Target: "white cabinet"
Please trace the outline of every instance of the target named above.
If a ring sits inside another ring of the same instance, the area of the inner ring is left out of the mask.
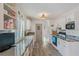
[[[15,54],[16,56],[20,56],[23,55],[23,53],[25,53],[25,50],[28,43],[27,43],[27,39],[26,38],[23,38],[23,40],[20,40],[18,43],[16,43],[16,49],[15,50],[16,51],[16,54]],[[26,43],[27,43],[27,44]]]
[[[69,12],[69,13],[65,15],[66,23],[77,20],[75,19],[74,10],[73,12]]]
[[[66,56],[67,55],[68,57],[69,53],[69,49],[70,51],[69,45],[66,43],[67,42],[59,38],[58,40],[57,47],[58,51],[62,54],[60,55]]]
[[[58,38],[57,47],[58,51],[62,54],[60,55],[65,55],[65,43],[62,39]]]
[[[21,45],[23,45],[21,41],[20,44],[20,48],[21,50],[20,51],[22,56],[23,52],[23,46]]]
[[[20,56],[21,55],[20,48],[20,44],[16,44],[16,48],[15,51],[16,51],[15,55]]]
[[[12,6],[12,5],[17,5],[12,3],[11,4],[8,3],[0,3],[0,30],[4,30],[4,29],[11,29],[12,30],[12,29],[16,29],[16,24],[15,23],[16,22],[16,6]],[[11,5],[12,4],[12,5]]]
[[[79,56],[79,42],[70,42],[63,40],[59,38],[58,37],[57,47],[58,51],[62,54],[60,55],[67,56]]]
[[[26,48],[25,44],[26,46],[25,41],[26,40],[23,40],[23,50],[24,52]]]
[[[65,50],[65,54],[63,55],[70,56],[79,56],[79,42],[67,42],[65,48],[64,52]]]
[[[79,20],[79,7],[75,10],[74,14],[75,20]]]
[[[64,53],[64,48],[65,50],[64,46],[65,48],[65,43],[62,39],[58,38],[57,43],[57,48],[61,54],[62,56]]]
[[[26,22],[26,30],[30,30],[31,28],[31,20],[27,19]]]

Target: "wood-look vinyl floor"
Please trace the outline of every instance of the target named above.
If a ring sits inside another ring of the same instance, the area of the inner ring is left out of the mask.
[[[61,56],[61,55],[49,42],[45,47],[43,44],[42,40],[36,40],[34,47],[33,46],[32,56]]]

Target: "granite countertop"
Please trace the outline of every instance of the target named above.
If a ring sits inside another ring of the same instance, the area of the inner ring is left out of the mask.
[[[66,37],[61,36],[57,35],[57,37],[66,41],[71,42],[79,42],[79,36],[78,36],[66,35]]]
[[[79,40],[70,39],[66,39],[65,41],[70,42],[79,42]]]
[[[70,42],[79,42],[79,36],[67,35],[66,36],[66,40]]]

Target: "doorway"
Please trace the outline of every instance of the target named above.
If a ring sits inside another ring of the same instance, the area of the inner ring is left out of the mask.
[[[36,40],[41,46],[42,44],[42,24],[36,24]]]

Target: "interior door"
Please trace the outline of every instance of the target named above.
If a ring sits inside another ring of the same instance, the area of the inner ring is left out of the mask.
[[[40,43],[41,40],[42,43],[42,24],[36,24],[36,41],[37,39]]]

